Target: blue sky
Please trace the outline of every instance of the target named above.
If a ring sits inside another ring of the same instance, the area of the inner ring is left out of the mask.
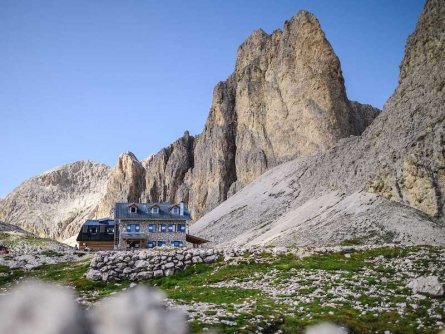
[[[213,87],[217,82],[225,79],[233,70],[237,48],[250,33],[260,27],[270,34],[301,9],[309,10],[316,15],[341,62],[349,98],[381,107],[396,87],[400,62],[402,58],[406,39],[413,31],[424,2],[419,0],[341,0],[293,0],[268,1],[264,0],[203,0],[179,1],[94,0],[32,1],[2,0],[0,4],[0,197],[4,196],[22,181],[53,167],[78,160],[87,159],[114,165],[120,152],[133,151],[140,160],[169,144],[188,130],[193,134],[201,133],[210,107]]]

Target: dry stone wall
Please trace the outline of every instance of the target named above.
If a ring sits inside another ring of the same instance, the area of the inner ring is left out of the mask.
[[[138,280],[149,279],[155,277],[170,276],[179,271],[183,270],[186,266],[198,263],[213,263],[223,254],[223,250],[205,249],[189,249],[185,248],[177,249],[170,249],[166,248],[165,250],[142,250],[134,252],[132,251],[117,251],[100,252],[96,253],[90,264],[90,268],[86,275],[87,279],[104,281],[125,279],[132,280]]]

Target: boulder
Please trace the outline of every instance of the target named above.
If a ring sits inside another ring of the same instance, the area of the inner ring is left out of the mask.
[[[425,294],[436,297],[442,296],[444,295],[444,291],[443,287],[439,281],[437,276],[421,276],[409,282],[410,283],[406,286],[412,290],[414,294],[420,293],[421,294]]]
[[[149,264],[150,263],[144,260],[139,260],[135,262],[134,266],[137,268],[141,268],[148,267]]]
[[[173,275],[175,271],[174,268],[169,268],[171,269],[167,269],[164,271],[164,275],[167,276],[171,276]]]
[[[73,294],[69,289],[33,281],[29,281],[22,284],[13,290],[11,294],[5,295],[0,297],[0,333],[17,334],[85,334],[90,333],[87,327],[87,322],[82,311],[76,302]]]
[[[195,263],[199,263],[203,262],[201,257],[197,256],[195,256],[192,258],[192,262]]]
[[[169,262],[164,265],[165,269],[170,269],[175,267],[175,264],[173,262]]]
[[[215,255],[210,255],[212,256],[208,256],[204,258],[204,262],[206,263],[210,263],[215,261],[217,258],[217,256]]]
[[[124,267],[123,274],[128,274],[132,272],[134,270],[130,267],[126,267],[125,269]]]
[[[90,269],[86,274],[86,279],[92,280],[97,281],[95,280],[100,280],[102,277],[102,275],[100,271],[92,269]]]
[[[163,276],[164,273],[163,270],[158,269],[160,270],[155,270],[154,273],[154,277],[158,277]]]
[[[137,278],[135,279],[143,280],[152,278],[154,275],[152,271],[145,271],[138,273],[135,277]]]
[[[305,333],[306,334],[348,334],[348,332],[342,327],[329,323],[322,323],[317,325],[316,325],[306,328]]]
[[[141,286],[137,286],[119,295],[110,298],[93,309],[89,317],[95,334],[119,334],[123,333],[132,334],[183,334],[187,333],[187,327],[184,312],[177,310],[166,310],[164,307],[164,295],[158,291]]]

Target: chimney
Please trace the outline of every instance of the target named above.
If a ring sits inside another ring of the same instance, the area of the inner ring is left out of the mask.
[[[179,204],[180,211],[180,215],[183,216],[184,214],[185,205],[183,201],[182,200]]]

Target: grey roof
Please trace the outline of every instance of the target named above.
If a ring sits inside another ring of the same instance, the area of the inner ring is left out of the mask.
[[[171,209],[175,206],[179,205],[175,204],[163,202],[161,203],[116,203],[114,212],[115,216],[115,219],[123,219],[146,220],[182,220],[184,221],[192,219],[190,213],[184,204],[184,215],[176,214],[172,214]],[[151,209],[154,205],[159,207],[159,213],[157,214],[151,213]],[[134,204],[137,208],[137,213],[131,213],[129,207]]]
[[[97,225],[98,226],[104,224],[110,225],[114,225],[115,223],[113,219],[109,218],[102,218],[100,219],[94,220],[92,219],[86,220],[84,224],[83,225],[93,226]]]

